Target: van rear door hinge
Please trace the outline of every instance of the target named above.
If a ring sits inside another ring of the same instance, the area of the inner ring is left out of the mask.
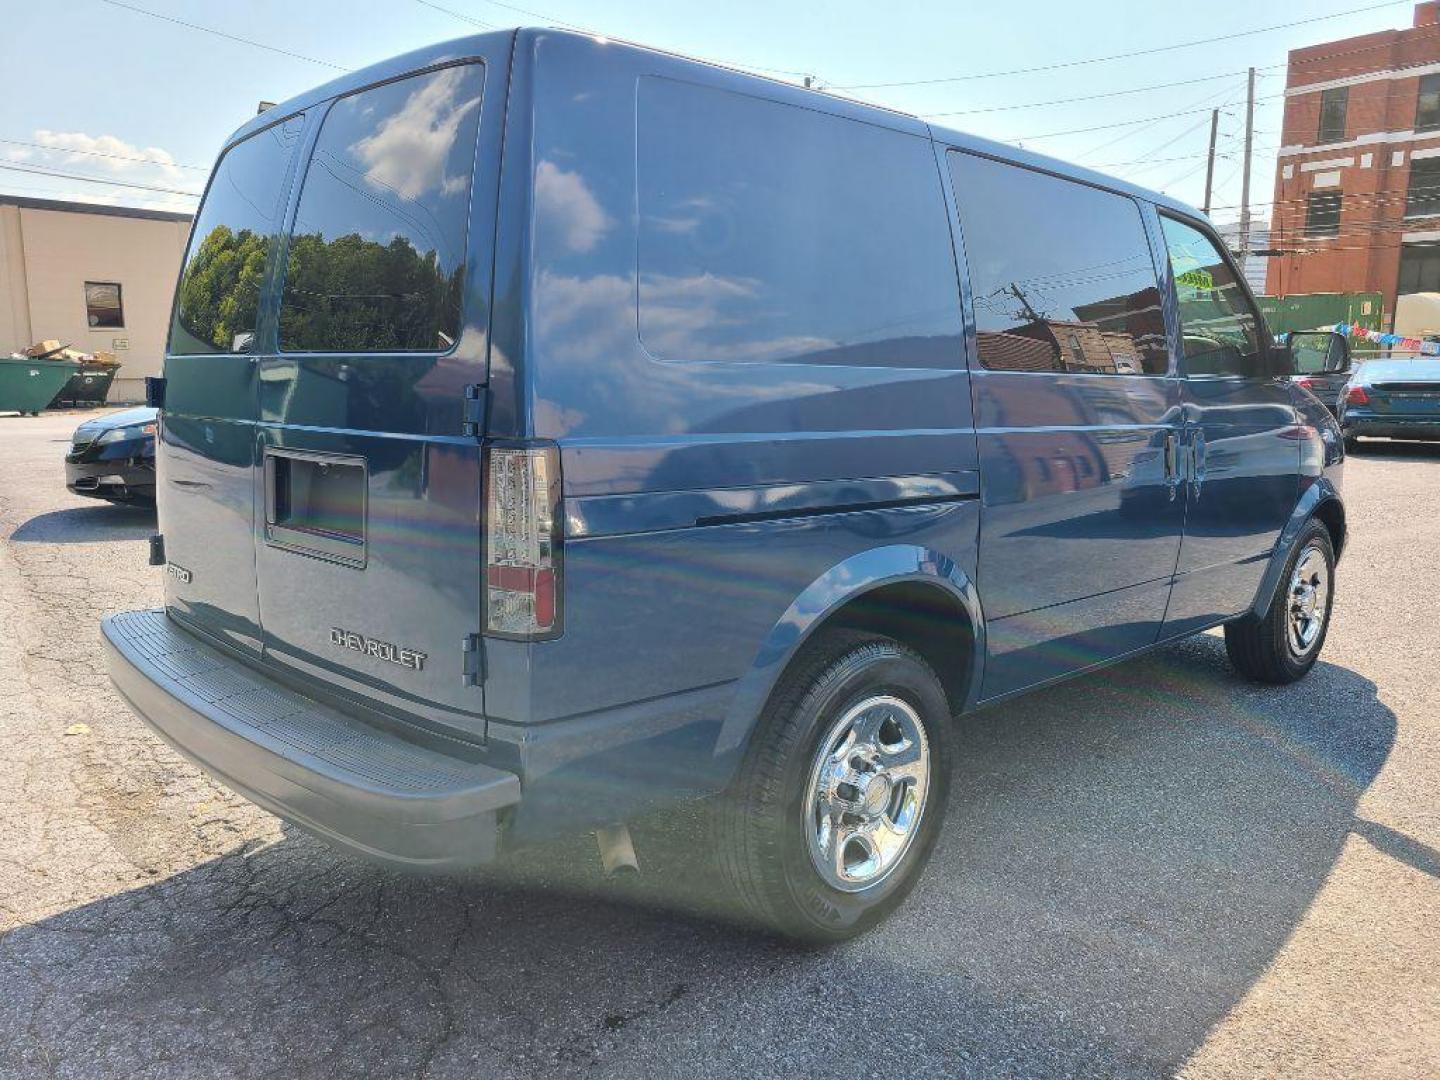
[[[465,386],[462,416],[462,434],[468,436],[478,436],[482,434],[485,417],[485,387],[473,384]]]
[[[462,647],[462,685],[471,686],[480,685],[484,680],[485,670],[483,642],[480,634],[470,634],[465,637]]]

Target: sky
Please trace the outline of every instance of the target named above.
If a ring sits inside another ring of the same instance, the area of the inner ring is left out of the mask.
[[[794,82],[809,75],[828,91],[914,113],[941,125],[1007,141],[1117,175],[1198,205],[1202,202],[1210,109],[1221,107],[1213,217],[1223,223],[1239,214],[1246,68],[1257,67],[1253,203],[1257,219],[1266,219],[1272,192],[1288,49],[1411,24],[1414,0],[1377,4],[1372,0],[1220,0],[1194,5],[1096,0],[1032,0],[1002,4],[931,0],[800,2],[793,0],[522,0],[521,4],[477,0],[0,0],[0,68],[8,82],[0,113],[0,193],[189,210],[224,137],[253,114],[260,100],[281,101],[337,74],[430,43],[515,24],[568,26],[719,61]],[[1168,47],[1222,36],[1208,44]]]

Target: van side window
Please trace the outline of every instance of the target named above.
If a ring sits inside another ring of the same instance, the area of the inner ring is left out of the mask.
[[[296,116],[261,131],[228,149],[219,161],[192,232],[174,308],[168,351],[175,356],[251,352],[267,262],[280,228],[284,207],[285,183],[303,128],[303,117]]]
[[[1177,292],[1182,335],[1182,351],[1187,375],[1245,376],[1260,373],[1258,319],[1230,266],[1208,236],[1189,225],[1162,214],[1161,221]]]
[[[964,367],[958,285],[942,190],[930,142],[921,137],[784,103],[648,76],[638,89],[639,335],[649,354],[664,361],[784,362],[928,368]]]
[[[459,336],[468,218],[483,82],[483,66],[467,63],[397,80],[339,98],[325,117],[304,179],[288,254],[278,333],[282,351],[349,352],[446,352]]]
[[[949,162],[962,225],[963,248],[970,272],[980,365],[990,370],[1121,375],[1165,375],[1169,367],[1166,333],[1156,273],[1139,208],[1133,200],[1088,185],[966,153],[951,152]]]

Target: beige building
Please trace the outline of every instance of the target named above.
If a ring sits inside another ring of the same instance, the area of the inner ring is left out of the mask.
[[[144,377],[160,373],[174,289],[192,219],[186,214],[0,195],[0,356],[42,340],[57,339],[85,352],[112,351],[123,365],[109,395],[112,401],[132,402],[144,400]]]

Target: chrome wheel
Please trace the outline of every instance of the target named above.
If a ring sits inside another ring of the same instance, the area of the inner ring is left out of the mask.
[[[1326,556],[1320,546],[1312,543],[1303,550],[1297,561],[1290,580],[1288,598],[1287,638],[1291,652],[1297,657],[1305,657],[1314,648],[1320,637],[1327,617],[1330,586],[1330,572]]]
[[[918,713],[910,704],[896,696],[869,696],[846,711],[821,740],[803,805],[808,850],[814,867],[828,885],[845,892],[857,892],[879,883],[899,864],[918,832],[931,782],[929,742]]]

